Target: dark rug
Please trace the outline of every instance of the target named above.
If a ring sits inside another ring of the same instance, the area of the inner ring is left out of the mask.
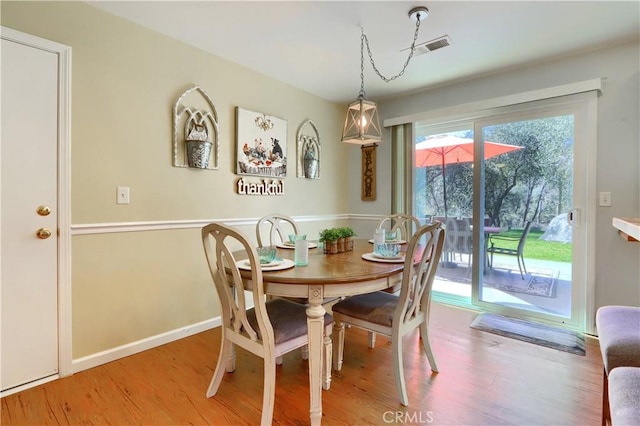
[[[529,270],[523,280],[518,270],[511,269],[507,267],[496,265],[493,269],[488,272],[484,280],[484,284],[504,291],[519,293],[552,298],[556,298],[556,285],[559,275],[559,271],[539,269]]]
[[[580,334],[569,330],[502,316],[489,313],[482,313],[477,316],[471,324],[470,327],[475,329],[543,346],[578,355],[585,356],[585,342],[584,337]]]
[[[513,269],[507,266],[499,265],[495,265],[492,269],[488,269],[483,277],[483,284],[502,291],[525,294],[542,297],[555,298],[559,271],[540,269],[532,269],[528,271],[523,280],[518,269]],[[466,283],[471,283],[471,275],[469,269],[464,266],[452,267],[439,267],[437,271],[438,277],[447,279],[451,281]]]

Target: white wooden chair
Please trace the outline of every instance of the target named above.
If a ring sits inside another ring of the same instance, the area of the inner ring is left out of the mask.
[[[423,345],[432,371],[438,372],[436,361],[429,344],[428,327],[432,286],[442,250],[445,232],[440,222],[426,225],[419,229],[410,240],[406,256],[401,288],[399,296],[380,291],[351,297],[334,305],[333,309],[334,321],[334,330],[337,334],[337,348],[334,352],[333,367],[338,371],[342,369],[345,323],[391,337],[392,362],[396,387],[401,403],[406,406],[408,402],[403,367],[402,341],[403,337],[419,327]],[[424,247],[418,263],[414,264],[415,257],[419,252]],[[420,240],[424,236],[424,243]]]
[[[222,224],[212,223],[202,228],[202,238],[207,261],[222,306],[222,343],[215,371],[206,394],[210,398],[217,393],[225,372],[233,372],[235,368],[235,344],[264,359],[264,375],[263,398],[261,425],[271,425],[274,407],[276,370],[276,358],[308,344],[306,307],[279,297],[265,303],[263,287],[263,277],[255,247],[251,244],[241,232]],[[323,388],[329,389],[331,378],[331,341],[332,317],[326,313],[325,322]],[[233,250],[244,249],[248,255],[251,289],[246,289]],[[247,310],[246,290],[251,291],[254,307]]]
[[[400,214],[391,214],[380,219],[376,227],[377,230],[383,228],[388,232],[396,232],[398,238],[406,241],[410,240],[416,230],[420,228],[420,222],[418,218],[412,215]]]
[[[298,226],[294,219],[286,215],[275,213],[260,218],[256,224],[256,237],[259,246],[268,245],[274,245],[288,242],[288,234],[298,234],[299,230]],[[325,298],[322,304],[325,309],[330,309],[331,305],[342,298],[333,297],[335,298]],[[307,299],[287,297],[288,300],[302,304],[307,304]],[[303,347],[302,354],[303,359],[308,359],[308,349]],[[268,240],[264,237],[268,235]]]
[[[375,229],[380,229],[384,228],[386,232],[396,232],[396,239],[403,240],[408,242],[414,234],[416,230],[420,228],[420,222],[418,218],[414,216],[405,214],[391,214],[380,219]],[[375,348],[376,337],[375,332],[371,331],[368,333],[369,347],[371,348]],[[387,293],[397,293],[399,286],[397,285],[385,290]]]
[[[256,225],[256,238],[259,246],[268,245],[274,245],[287,242],[289,234],[299,234],[298,227],[294,219],[288,216],[280,214],[270,214],[259,219]],[[268,235],[268,240],[263,236]]]

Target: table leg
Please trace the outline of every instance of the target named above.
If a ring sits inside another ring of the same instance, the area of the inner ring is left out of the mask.
[[[324,316],[326,312],[322,305],[323,297],[323,286],[309,286],[309,305],[306,311],[308,328],[309,342],[308,346],[309,354],[310,401],[310,417],[312,426],[318,426],[321,424],[322,412],[322,382],[323,350],[324,320]]]

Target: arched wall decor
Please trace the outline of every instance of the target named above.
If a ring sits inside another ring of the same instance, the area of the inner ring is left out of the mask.
[[[297,177],[312,179],[320,179],[320,160],[321,148],[318,130],[314,123],[310,120],[305,120],[298,129],[296,137],[297,143]]]
[[[218,141],[219,133],[218,119],[215,107],[211,99],[203,89],[197,85],[182,93],[175,103],[173,111],[174,123],[173,158],[173,166],[178,167],[185,167],[214,170],[219,168],[219,145]]]

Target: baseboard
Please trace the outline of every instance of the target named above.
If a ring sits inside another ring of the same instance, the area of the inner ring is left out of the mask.
[[[124,345],[76,359],[72,360],[72,371],[75,373],[85,370],[153,348],[168,343],[185,338],[216,327],[221,326],[221,317],[216,317],[208,320],[163,333]]]

